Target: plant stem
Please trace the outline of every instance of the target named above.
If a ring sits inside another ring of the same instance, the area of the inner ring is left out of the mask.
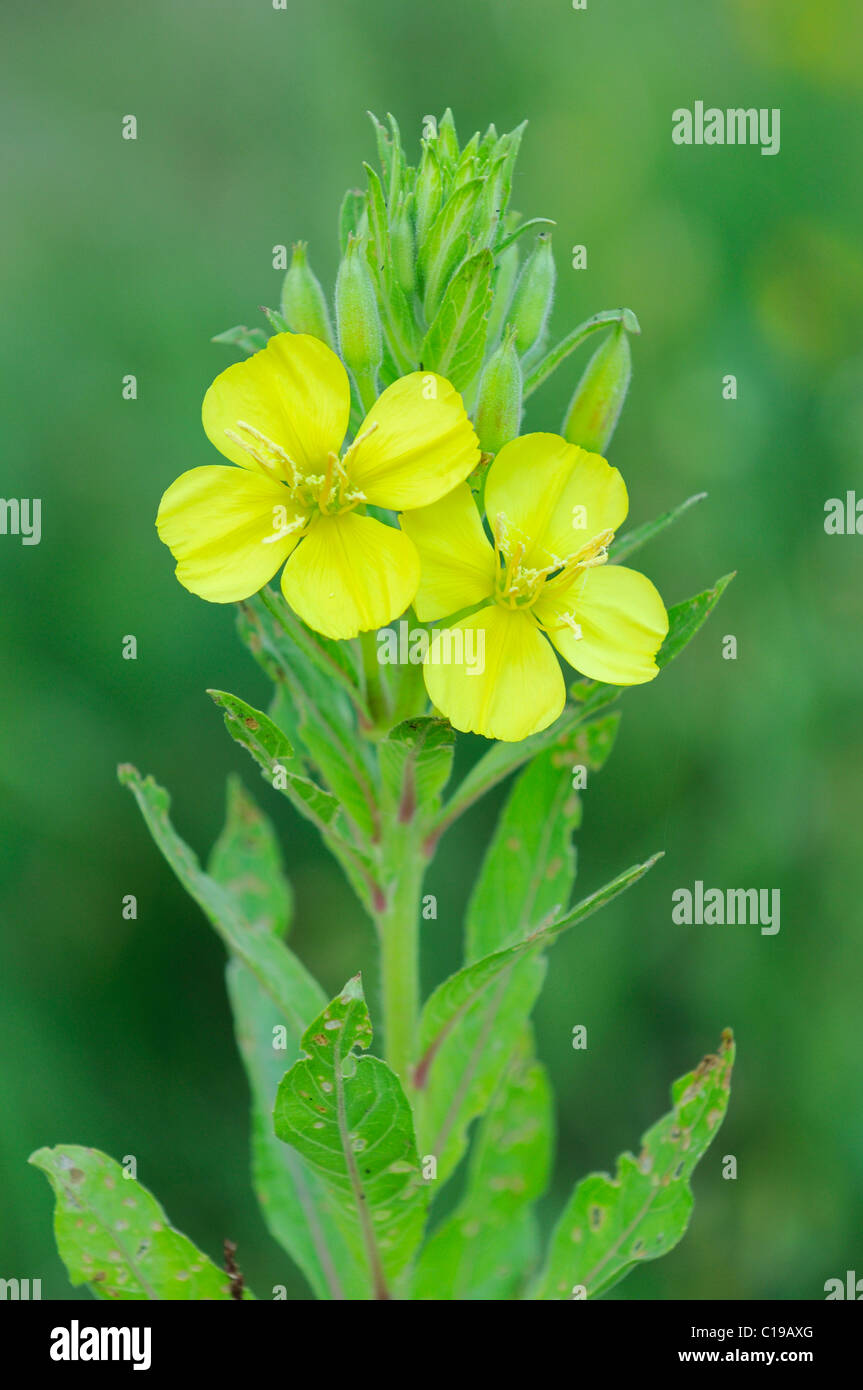
[[[420,997],[419,964],[419,927],[421,890],[426,861],[416,840],[415,826],[410,822],[387,826],[383,848],[384,860],[393,875],[388,886],[385,903],[377,917],[381,956],[381,979],[386,1061],[399,1077],[407,1090],[410,1085],[410,1067],[414,1060]]]

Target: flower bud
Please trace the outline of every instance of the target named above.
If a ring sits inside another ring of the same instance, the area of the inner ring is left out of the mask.
[[[552,250],[550,233],[539,233],[535,247],[526,261],[518,280],[508,321],[517,330],[519,352],[523,357],[533,349],[541,347],[553,300],[556,274]]]
[[[631,353],[628,333],[621,322],[593,354],[577,386],[566,414],[562,431],[567,440],[592,452],[604,454],[614,432],[628,389],[631,377]]]
[[[416,259],[413,223],[411,214],[412,194],[405,200],[400,200],[390,226],[390,242],[393,266],[397,282],[406,296],[413,296],[416,284]]]
[[[339,349],[345,364],[350,368],[358,382],[366,383],[374,379],[382,361],[383,351],[381,328],[374,288],[365,256],[363,244],[351,236],[337,276],[335,294]]]
[[[281,302],[282,315],[289,332],[313,335],[332,348],[334,344],[328,308],[323,289],[307,262],[305,243],[299,242],[294,245],[291,265],[286,274],[282,289]]]
[[[504,444],[515,438],[519,433],[522,403],[522,372],[516,345],[516,333],[511,329],[487,363],[480,382],[475,422],[475,427],[483,453],[496,454]]]

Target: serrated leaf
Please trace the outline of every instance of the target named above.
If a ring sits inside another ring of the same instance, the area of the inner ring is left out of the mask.
[[[422,1011],[414,1079],[420,1138],[423,1150],[437,1158],[438,1179],[442,1181],[454,1170],[466,1147],[468,1125],[484,1110],[506,1070],[541,986],[545,966],[540,957],[562,932],[578,924],[635,883],[654,865],[660,854],[641,864],[634,865],[602,888],[515,945],[479,959],[448,978],[433,992]]]
[[[576,730],[567,745],[548,748],[534,757],[516,781],[501,814],[469,902],[466,925],[466,960],[471,961],[520,941],[551,915],[559,915],[568,904],[575,877],[576,859],[571,836],[582,820],[579,794],[573,787],[573,768],[580,766],[591,772],[599,770],[612,749],[620,717],[614,713],[596,725]]]
[[[420,1170],[411,1110],[397,1076],[377,1057],[353,1055],[355,1047],[365,1052],[372,1040],[372,1028],[359,979],[356,975],[304,1033],[301,1045],[305,1056],[286,1073],[279,1087],[274,1114],[274,1128],[279,1139],[295,1148],[321,1177],[339,1211],[354,1254],[365,1258],[372,1279],[375,1299],[390,1298],[392,1282],[403,1272],[421,1240],[428,1195]]]
[[[532,1296],[537,1299],[562,1300],[572,1298],[574,1289],[583,1289],[588,1297],[595,1297],[607,1291],[641,1262],[664,1255],[678,1243],[687,1228],[694,1202],[689,1182],[693,1169],[715,1137],[727,1107],[735,1051],[731,1032],[725,1031],[717,1055],[708,1055],[694,1071],[675,1082],[672,1088],[673,1109],[644,1135],[638,1157],[626,1152],[619,1158],[615,1177],[600,1173],[591,1174],[578,1184],[552,1236],[547,1265]]]
[[[73,1285],[87,1284],[95,1297],[105,1300],[229,1301],[232,1297],[230,1278],[170,1223],[156,1198],[138,1181],[127,1176],[121,1165],[99,1150],[75,1145],[39,1148],[28,1161],[46,1175],[55,1193],[54,1226],[58,1249]],[[254,1297],[246,1288],[243,1298]]]
[[[170,796],[151,777],[143,778],[133,766],[125,765],[119,769],[119,780],[132,791],[154,840],[186,891],[201,908],[231,953],[243,961],[297,1036],[320,1008],[323,995],[315,980],[267,923],[251,922],[245,917],[234,894],[201,869],[196,855],[178,835],[170,821]]]
[[[414,1278],[413,1297],[418,1300],[511,1300],[516,1298],[537,1256],[538,1240],[535,1220],[529,1206],[544,1192],[550,1167],[553,1126],[553,1099],[545,1069],[532,1056],[532,1039],[527,1035],[479,1128],[471,1155],[465,1192],[453,1214],[437,1229],[422,1250]]]
[[[440,307],[425,337],[420,352],[423,368],[436,371],[449,380],[458,391],[464,392],[476,376],[483,362],[492,294],[491,284],[494,261],[490,251],[484,250],[465,261],[448,285]]]
[[[609,547],[609,557],[612,562],[619,563],[633,554],[644,545],[657,536],[693,506],[707,497],[707,493],[701,492],[690,497],[674,508],[654,520],[634,529],[615,539]]]
[[[420,716],[404,721],[396,726],[378,746],[385,809],[405,822],[416,817],[425,824],[438,809],[441,793],[450,775],[455,745],[455,733],[448,721],[434,717]]]

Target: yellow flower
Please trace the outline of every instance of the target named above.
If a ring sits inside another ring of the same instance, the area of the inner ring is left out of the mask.
[[[519,741],[551,724],[562,712],[566,697],[565,682],[553,647],[583,676],[626,686],[651,680],[658,672],[654,658],[668,630],[667,614],[657,590],[643,575],[617,565],[606,565],[607,547],[628,511],[628,496],[620,473],[600,457],[551,434],[531,434],[504,445],[489,470],[484,501],[494,544],[489,543],[468,484],[462,483],[439,502],[403,516],[400,522],[419,550],[423,573],[414,606],[421,621],[434,621],[470,608],[474,610],[431,641],[425,664],[425,680],[430,699],[458,729],[506,741]],[[447,660],[447,654],[473,651],[473,660]],[[453,636],[467,631],[459,647]],[[481,672],[475,655],[484,652]]]
[[[478,444],[458,393],[444,377],[418,372],[399,379],[383,392],[345,453],[340,454],[350,418],[350,385],[340,358],[315,337],[282,333],[271,338],[264,349],[220,374],[205,395],[202,412],[204,428],[212,443],[236,468],[219,465],[194,468],[180,476],[164,493],[156,522],[159,535],[175,556],[177,577],[188,590],[214,603],[247,599],[267,583],[286,560],[281,582],[284,597],[304,622],[330,638],[346,639],[389,623],[412,603],[419,580],[419,557],[407,534],[365,513],[366,504],[399,510],[430,505],[463,480],[479,461]]]

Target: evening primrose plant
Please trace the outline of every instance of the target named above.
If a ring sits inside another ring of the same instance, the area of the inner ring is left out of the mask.
[[[553,1102],[529,1023],[555,941],[640,880],[659,856],[637,863],[588,896],[573,900],[581,792],[614,747],[622,690],[654,679],[697,633],[731,577],[668,609],[648,577],[624,564],[697,499],[618,536],[630,506],[624,479],[606,457],[629,384],[636,318],[628,308],[598,312],[552,345],[547,337],[556,279],[549,222],[509,207],[522,131],[478,133],[461,147],[450,112],[424,121],[419,162],[409,165],[395,120],[374,121],[380,169],[366,165],[367,188],[347,192],[339,216],[341,256],[332,309],[301,241],[265,327],[235,327],[216,339],[242,355],[217,376],[203,400],[203,430],[223,459],[184,471],[163,495],[156,524],[186,590],[209,602],[236,605],[239,636],[274,688],[266,711],[222,690],[209,691],[230,733],[261,770],[261,806],[237,777],[229,781],[225,824],[204,868],[171,824],[167,792],[127,764],[120,769],[160,850],[227,947],[227,986],[252,1099],[252,1178],[269,1230],[321,1300],[497,1300],[594,1298],[681,1240],[692,1211],[691,1175],[726,1113],[734,1051],[731,1035],[672,1087],[671,1108],[608,1173],[577,1181],[549,1236],[541,1237],[534,1209],[550,1176]],[[232,1244],[222,1269],[175,1229],[128,1163],[74,1144],[33,1154],[55,1189],[57,1241],[72,1280],[105,1299],[251,1299]],[[293,900],[270,815],[284,801],[314,826],[374,924],[379,953],[370,1012],[359,975],[330,997],[287,944]],[[419,981],[420,932],[438,915],[427,877],[440,840],[479,799],[506,783],[507,792],[466,911],[463,965],[422,1000]],[[593,334],[604,335],[577,382],[560,428],[521,433],[525,401]],[[450,785],[457,734],[472,734],[470,771]],[[441,1213],[441,1194],[458,1171],[461,1195]]]

